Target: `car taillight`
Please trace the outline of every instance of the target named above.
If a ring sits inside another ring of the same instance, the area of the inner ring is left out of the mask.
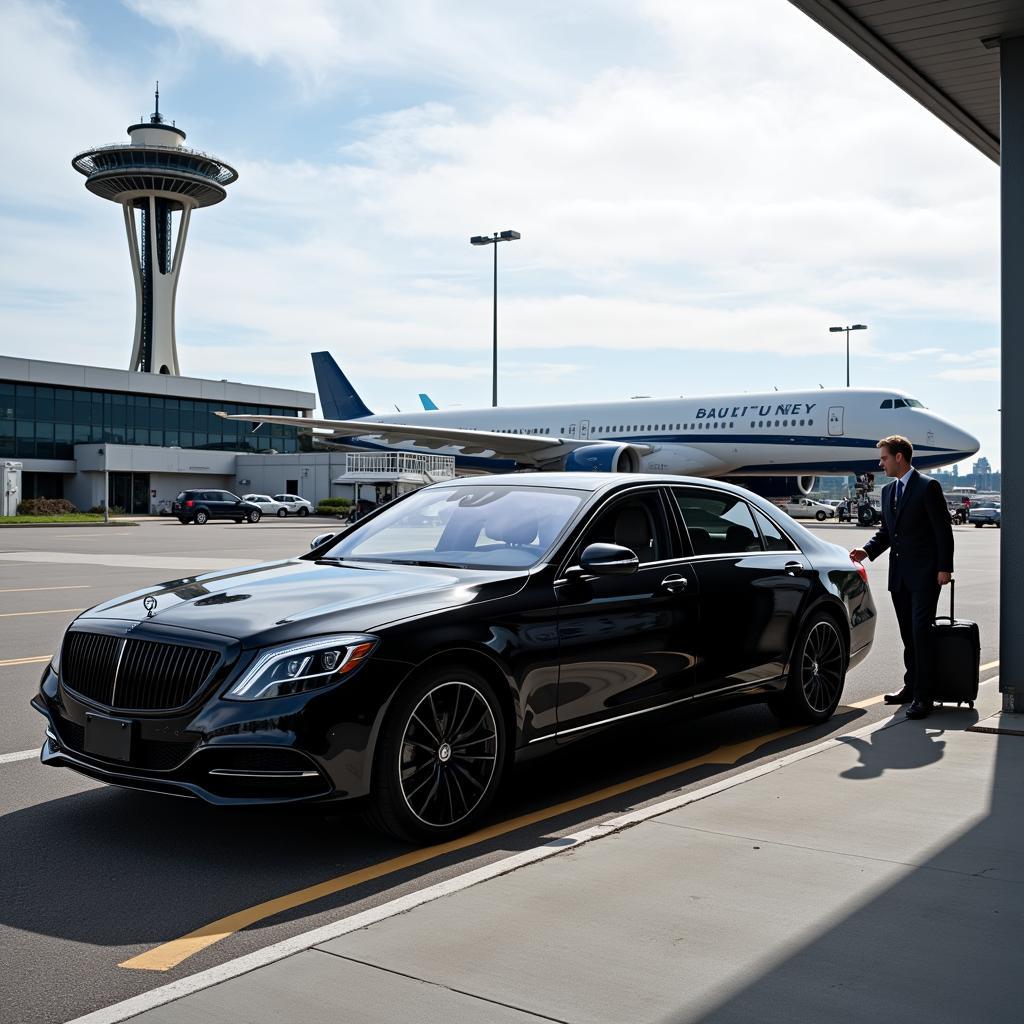
[[[868,575],[867,570],[864,564],[855,562],[854,564],[860,577],[864,583],[868,583]]]
[[[189,499],[185,501],[185,507],[193,507],[195,502],[191,499]]]

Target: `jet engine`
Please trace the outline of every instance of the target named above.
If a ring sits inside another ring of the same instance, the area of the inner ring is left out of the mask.
[[[793,477],[726,477],[731,482],[769,499],[788,498],[798,493],[806,495],[814,490],[817,477],[808,475]]]
[[[625,472],[634,473],[641,471],[641,459],[636,449],[629,445],[609,443],[596,443],[574,449],[566,458],[560,468],[565,471],[588,472]]]

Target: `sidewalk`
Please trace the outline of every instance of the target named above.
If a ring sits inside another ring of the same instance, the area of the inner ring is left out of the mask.
[[[1021,1020],[1020,952],[1024,926],[1024,736],[967,731],[978,720],[998,721],[999,696],[992,682],[984,684],[976,711],[946,709],[919,723],[902,719],[829,742],[818,752],[613,834],[358,930],[131,1018],[144,1024],[388,1022],[522,1022],[787,1022],[1015,1022]]]

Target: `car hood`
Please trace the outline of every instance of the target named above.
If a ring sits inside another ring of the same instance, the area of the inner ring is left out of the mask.
[[[204,574],[168,582],[113,599],[88,610],[81,618],[129,621],[201,631],[241,640],[244,646],[257,646],[327,631],[368,632],[394,621],[514,593],[524,582],[525,572],[496,572],[397,566],[370,563],[330,564],[296,559]]]

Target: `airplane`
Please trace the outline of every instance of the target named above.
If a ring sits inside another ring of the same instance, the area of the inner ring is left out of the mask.
[[[553,404],[542,406],[461,408],[401,414],[400,418],[372,414],[329,352],[318,352],[311,355],[324,418],[217,414],[223,418],[258,423],[273,423],[331,432],[314,438],[321,445],[355,451],[398,451],[454,455],[459,470],[502,473],[518,469],[662,473],[723,478],[770,497],[812,492],[817,475],[873,474],[878,468],[876,442],[882,435],[903,434],[914,444],[914,465],[923,470],[955,463],[974,455],[981,445],[971,434],[936,414],[900,389],[845,388]]]
[[[425,411],[437,411],[438,407],[428,395],[424,393],[419,393],[419,398],[422,406]]]

